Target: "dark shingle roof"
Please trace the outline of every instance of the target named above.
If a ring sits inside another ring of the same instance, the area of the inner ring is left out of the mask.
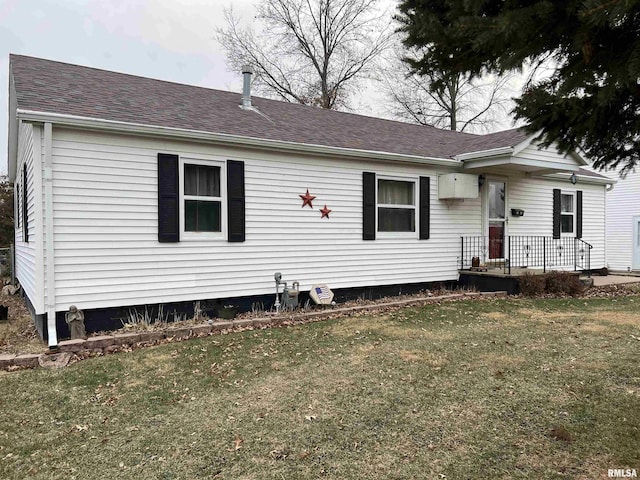
[[[476,135],[472,138],[464,139],[459,146],[460,151],[455,154],[470,152],[479,152],[504,147],[514,147],[533,135],[520,128],[515,128],[510,130],[502,131],[484,135]]]
[[[241,94],[180,84],[19,55],[10,55],[10,68],[15,81],[18,109],[86,117],[132,123],[234,135],[307,144],[428,157],[446,158],[463,153],[513,145],[526,138],[527,134],[520,130],[510,130],[487,135],[474,135],[312,107],[280,101],[254,97],[253,104],[267,119],[255,112],[239,108]]]
[[[578,175],[586,176],[595,178],[606,179],[610,180],[611,178],[605,175],[583,168],[579,168]]]

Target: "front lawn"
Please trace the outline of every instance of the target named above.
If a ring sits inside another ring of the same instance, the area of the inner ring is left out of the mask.
[[[462,301],[394,311],[382,316],[339,319],[291,327],[233,333],[86,360],[59,371],[38,370],[0,373],[0,478],[237,479],[294,479],[527,478],[546,479],[607,478],[608,468],[640,468],[640,296],[614,298]]]

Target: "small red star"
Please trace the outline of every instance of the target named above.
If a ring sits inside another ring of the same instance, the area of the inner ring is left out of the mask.
[[[303,208],[307,205],[309,205],[312,209],[313,207],[312,202],[316,197],[312,195],[309,194],[308,188],[305,195],[299,195],[300,197],[303,201],[302,208]]]
[[[326,203],[324,207],[325,208],[320,209],[321,215],[322,213],[321,218],[330,218],[329,215],[332,210],[328,209],[326,205]]]

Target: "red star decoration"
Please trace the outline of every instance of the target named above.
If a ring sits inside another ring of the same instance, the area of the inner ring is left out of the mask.
[[[324,207],[325,208],[320,209],[321,214],[322,214],[321,218],[330,218],[329,215],[332,210],[328,209],[326,205],[326,203]]]
[[[309,190],[307,189],[305,195],[299,195],[300,197],[303,201],[302,208],[303,208],[307,205],[309,205],[312,209],[313,207],[312,202],[316,197],[312,195],[309,194]]]

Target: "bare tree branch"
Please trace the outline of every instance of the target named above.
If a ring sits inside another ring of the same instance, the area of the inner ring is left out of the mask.
[[[257,7],[258,17],[262,24],[262,29],[258,32],[242,27],[231,9],[225,12],[227,23],[226,29],[216,29],[216,37],[226,52],[228,67],[237,71],[245,64],[251,65],[255,73],[254,84],[256,90],[264,94],[273,95],[288,101],[320,106],[331,109],[346,106],[351,94],[358,87],[358,81],[373,71],[376,60],[390,43],[391,16],[379,8],[379,0],[261,0]]]
[[[489,77],[471,78],[467,75],[444,72],[432,72],[428,75],[422,76],[415,74],[403,59],[412,57],[411,53],[397,46],[392,55],[387,58],[387,65],[381,77],[383,91],[387,99],[387,110],[393,116],[420,124],[461,131],[487,132],[492,130],[506,118],[513,107],[512,97],[517,92],[511,87],[515,75],[509,74],[500,77]]]

